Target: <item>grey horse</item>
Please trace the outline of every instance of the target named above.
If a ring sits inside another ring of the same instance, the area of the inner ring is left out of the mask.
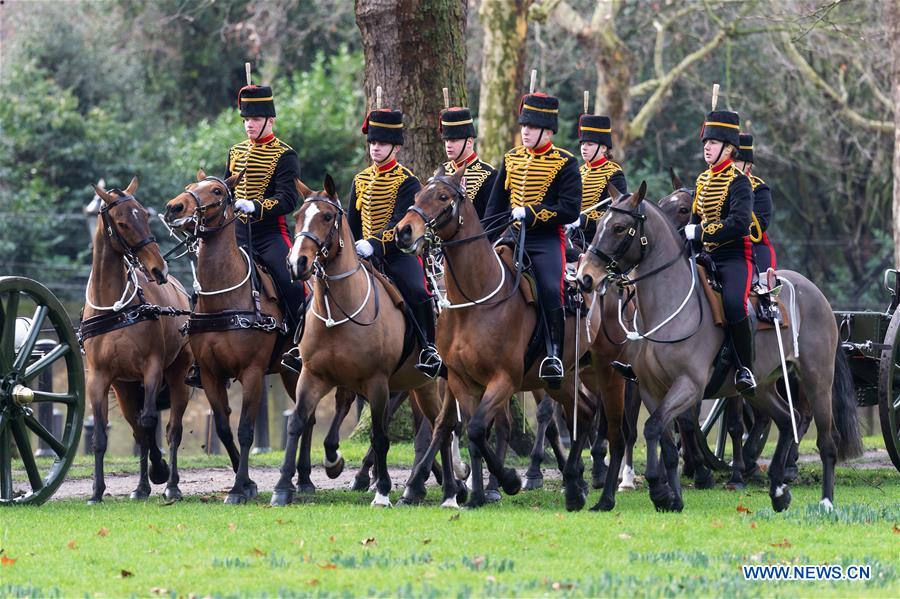
[[[642,183],[637,193],[621,195],[613,191],[612,202],[578,270],[577,281],[584,290],[595,290],[604,279],[633,286],[637,295],[637,315],[627,353],[638,379],[641,398],[651,414],[644,430],[647,447],[647,466],[645,475],[653,504],[659,511],[680,511],[683,506],[678,469],[678,454],[668,429],[672,419],[701,402],[724,339],[724,332],[713,324],[707,299],[697,286],[696,269],[685,253],[684,243],[665,215],[653,202],[644,202],[646,183]],[[797,352],[790,328],[782,331],[786,356],[800,384],[794,407],[800,414],[811,413],[817,429],[817,443],[823,467],[821,504],[829,510],[833,505],[836,459],[854,457],[862,452],[854,399],[849,391],[832,398],[835,357],[839,350],[837,328],[830,305],[819,289],[799,273],[783,269],[777,273],[787,289],[784,299],[797,327]],[[785,477],[785,463],[793,438],[790,412],[774,386],[782,374],[775,330],[756,332],[754,369],[759,387],[750,404],[770,415],[780,434],[769,471],[769,495],[775,511],[788,509],[792,498]],[[714,397],[737,395],[728,375],[723,385],[708,392]]]

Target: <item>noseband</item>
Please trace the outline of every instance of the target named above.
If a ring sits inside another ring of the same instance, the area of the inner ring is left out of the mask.
[[[423,237],[427,243],[439,243],[436,231],[442,228],[454,220],[458,221],[455,232],[447,238],[449,239],[456,235],[464,222],[460,209],[461,202],[465,201],[467,197],[462,187],[455,184],[449,177],[435,175],[427,181],[426,188],[440,182],[450,188],[454,193],[455,197],[431,219],[424,210],[414,204],[408,208],[406,212],[411,212],[419,216],[424,222],[425,233]]]
[[[202,200],[194,189],[186,189],[184,192],[189,194],[193,199],[195,203],[195,211],[192,218],[195,220],[195,229],[193,235],[196,238],[205,238],[223,229],[233,223],[236,217],[226,222],[224,209],[221,214],[221,224],[214,226],[208,226],[206,211],[223,206],[226,208],[234,203],[234,198],[231,190],[225,181],[219,177],[211,176],[207,176],[201,182],[213,181],[220,184],[225,189],[225,196],[216,201],[208,204],[203,204]]]
[[[632,224],[627,231],[627,235],[623,238],[610,255],[608,255],[591,242],[586,251],[596,256],[607,263],[607,272],[620,278],[624,278],[644,259],[648,243],[648,239],[644,235],[644,226],[647,219],[643,209],[643,202],[640,202],[635,210],[627,210],[613,206],[608,207],[609,211],[627,215],[632,218]],[[639,238],[641,246],[639,259],[625,271],[620,270],[618,263],[630,248],[635,239]]]
[[[127,194],[118,189],[113,189],[108,193],[113,193],[119,196],[115,201],[103,205],[99,212],[102,219],[104,227],[108,236],[122,247],[127,260],[133,265],[141,266],[136,254],[136,252],[147,245],[158,242],[152,234],[142,239],[138,242],[134,244],[130,244],[124,239],[111,219],[109,213],[111,209],[121,204],[131,201],[137,202],[136,198],[131,194]]]
[[[312,196],[304,200],[304,204],[317,202],[326,204],[336,209],[337,213],[334,224],[330,228],[323,242],[316,234],[304,230],[297,233],[294,238],[295,242],[300,239],[307,238],[311,240],[315,245],[317,249],[315,256],[315,263],[319,258],[328,259],[330,252],[329,248],[332,244],[335,233],[338,237],[338,249],[335,255],[339,255],[344,246],[341,230],[344,214],[344,209],[340,204],[330,199],[323,198],[318,196]]]

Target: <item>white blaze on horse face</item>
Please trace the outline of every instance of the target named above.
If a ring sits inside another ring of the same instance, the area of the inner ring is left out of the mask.
[[[608,223],[612,216],[612,211],[608,209],[600,224],[600,232],[596,239],[597,239],[597,243],[594,245],[599,245],[600,241],[601,241],[603,236],[606,231],[606,227]]]
[[[307,205],[306,211],[304,213],[304,219],[302,227],[297,233],[298,237],[301,232],[309,232],[309,227],[315,215],[319,213],[320,210],[315,202],[312,202]],[[289,254],[289,262],[293,270],[296,266],[297,262],[299,258],[302,238],[294,243]]]

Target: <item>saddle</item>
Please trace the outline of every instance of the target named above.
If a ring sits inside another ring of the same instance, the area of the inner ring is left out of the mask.
[[[720,282],[711,277],[703,265],[697,264],[698,276],[703,287],[704,292],[710,305],[714,323],[721,328],[725,326],[724,310],[721,293],[721,286]],[[774,311],[771,306],[772,300],[768,290],[764,290],[757,284],[752,289],[748,300],[752,308],[757,321],[757,330],[769,330],[774,329]],[[787,328],[789,324],[789,312],[779,297],[776,301],[781,328]]]
[[[399,309],[404,310],[405,301],[398,288],[394,283],[389,276],[374,266],[370,260],[361,260],[363,267],[383,285],[393,305]]]

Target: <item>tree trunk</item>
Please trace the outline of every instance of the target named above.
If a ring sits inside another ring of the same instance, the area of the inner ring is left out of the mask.
[[[484,29],[484,41],[479,108],[479,153],[485,160],[498,166],[505,152],[515,144],[517,129],[516,122],[518,105],[522,92],[524,77],[525,45],[527,30],[527,16],[531,0],[483,0],[479,13]]]
[[[467,0],[355,0],[356,21],[361,33],[365,60],[365,86],[368,110],[375,107],[376,86],[381,85],[384,93],[384,107],[399,108],[404,112],[405,145],[399,159],[421,178],[429,176],[444,158],[443,149],[437,129],[439,113],[443,107],[441,88],[448,86],[452,105],[466,105],[465,72],[466,49],[464,41],[467,12]]]
[[[891,88],[891,94],[894,110],[894,147],[892,171],[893,175],[893,189],[892,214],[894,249],[894,268],[900,266],[900,5],[895,2],[890,2],[885,5],[890,32],[892,57]]]

